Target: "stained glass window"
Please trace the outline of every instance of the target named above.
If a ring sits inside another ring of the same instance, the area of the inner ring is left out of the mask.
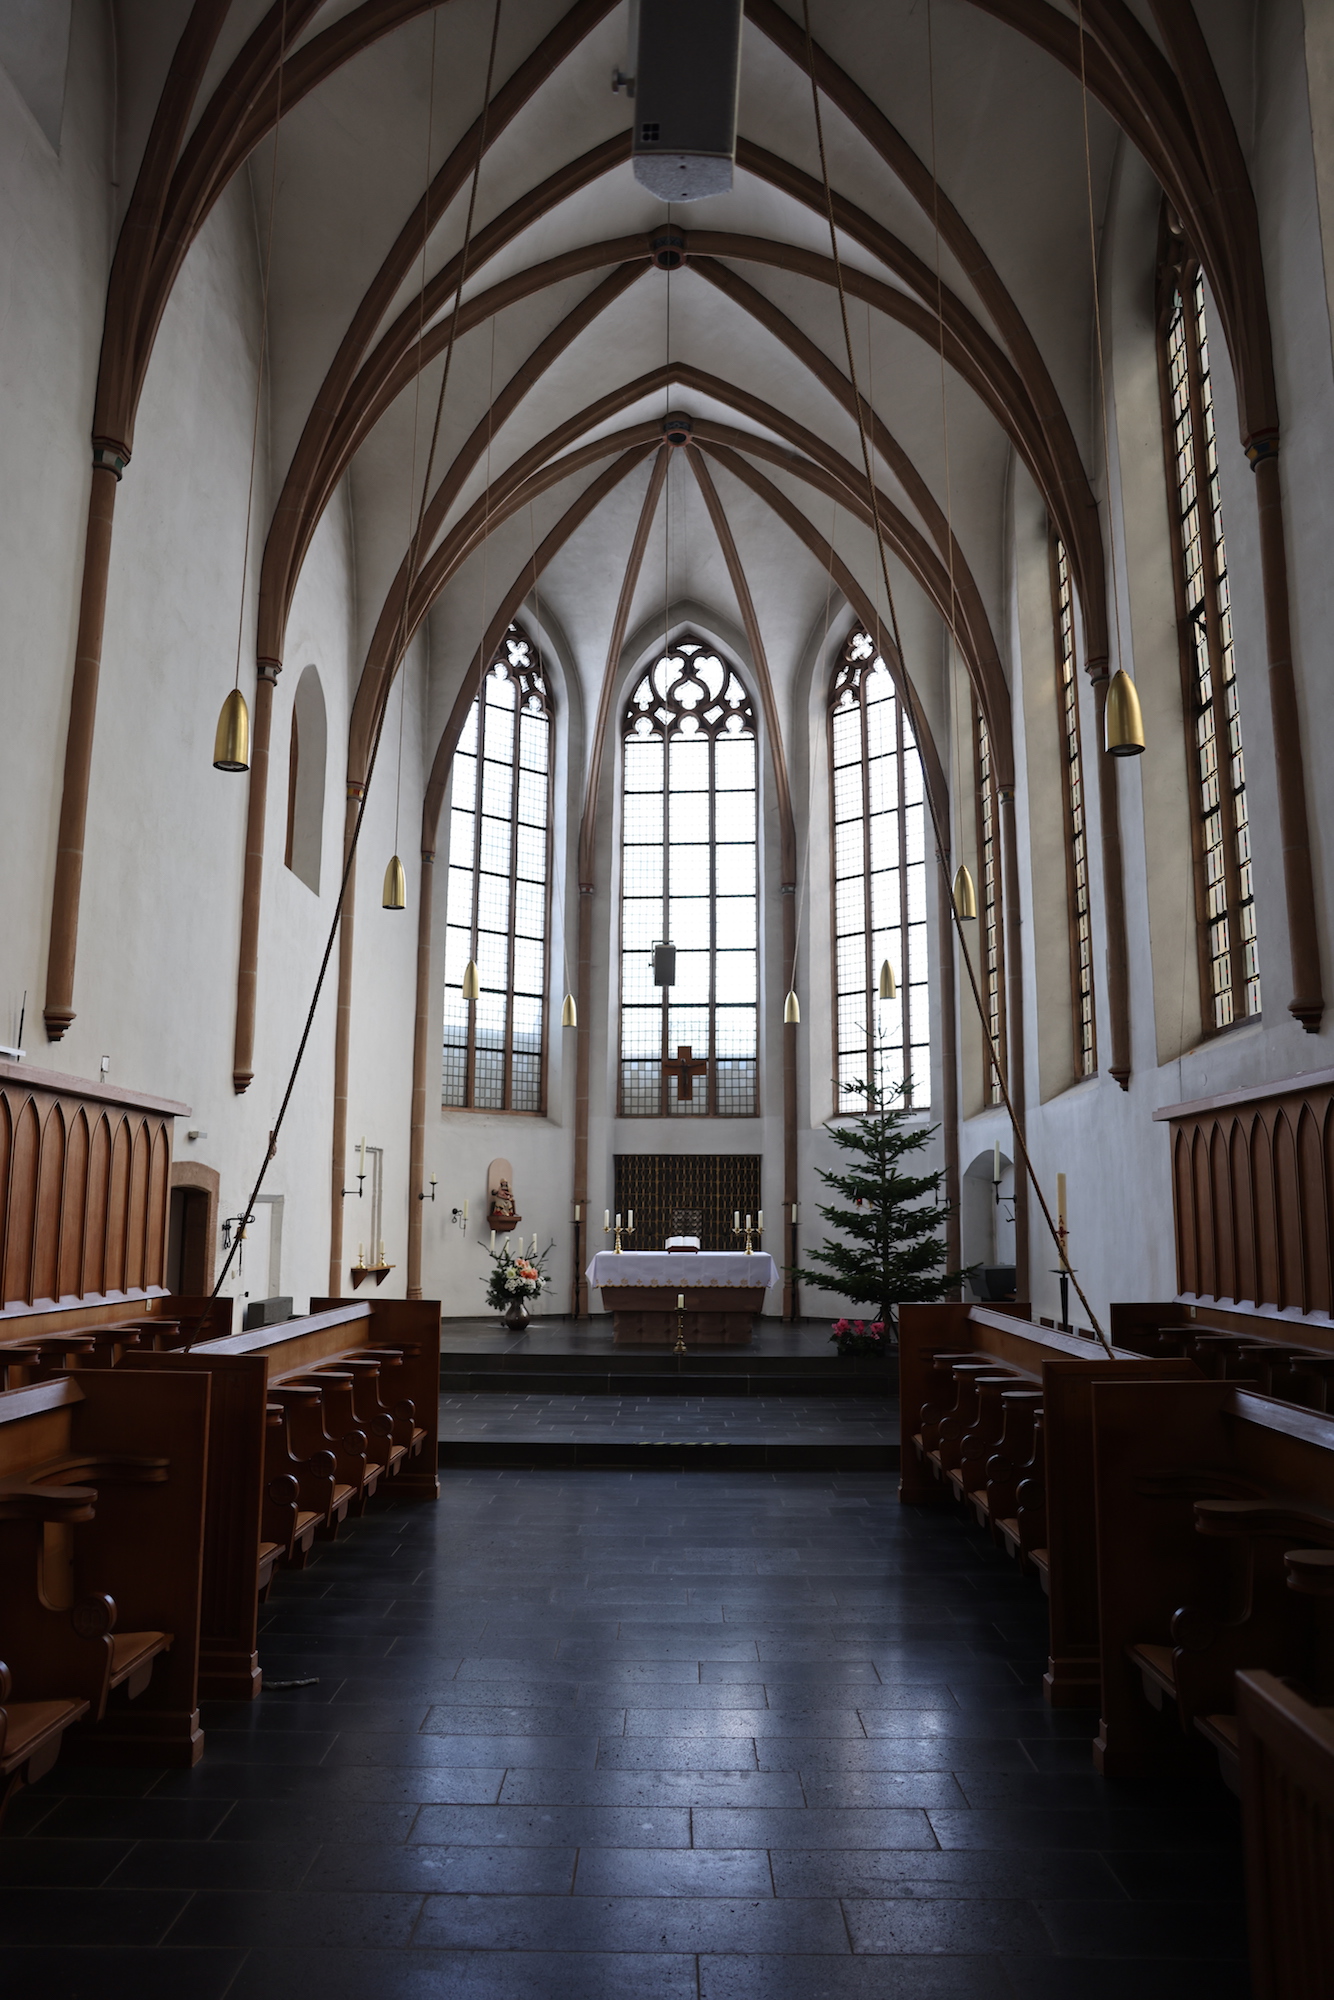
[[[1164,387],[1173,505],[1170,509],[1178,559],[1182,654],[1196,815],[1197,913],[1201,942],[1203,1011],[1206,1028],[1220,1029],[1260,1011],[1261,1001],[1248,814],[1209,354],[1203,277],[1193,259],[1175,278],[1168,292],[1165,318]]]
[[[987,723],[980,709],[974,707],[975,802],[978,850],[978,908],[980,936],[980,973],[989,1038],[984,1045],[982,1083],[984,1103],[990,1105],[1004,1102],[992,1052],[1003,1067],[1005,1060],[1004,968],[999,803]]]
[[[835,1010],[835,1074],[839,1084],[875,1079],[883,1090],[902,1088],[901,1104],[921,1111],[931,1102],[923,774],[911,723],[886,666],[867,631],[855,630],[846,644],[833,684],[830,718],[831,773],[834,867]],[[897,999],[882,1005],[878,1002],[880,967],[888,958],[897,988]],[[844,1112],[863,1108],[862,1100],[838,1092],[835,1108]]]
[[[684,639],[665,652],[639,681],[622,715],[623,760],[621,922],[620,1113],[624,1116],[755,1116],[758,1112],[758,777],[755,715],[749,695],[733,666],[697,640]],[[655,987],[652,948],[658,941],[676,946],[674,984]]]
[[[1051,563],[1057,673],[1057,688],[1069,915],[1075,1080],[1095,1074],[1097,1066],[1092,934],[1085,802],[1080,731],[1073,591],[1066,549],[1054,532],[1051,538]]]
[[[472,707],[453,758],[446,923],[442,1104],[477,1109],[541,1112],[545,1105],[545,998],[547,982],[551,719],[547,682],[536,648],[512,625]],[[469,958],[479,966],[480,997],[470,1005],[462,999],[462,977]]]

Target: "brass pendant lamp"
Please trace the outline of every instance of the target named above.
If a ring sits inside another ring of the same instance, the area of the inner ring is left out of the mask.
[[[784,1009],[784,1025],[799,1025],[801,1018],[799,1001],[795,989],[791,989],[786,997]]]
[[[391,910],[402,910],[406,908],[406,884],[404,868],[399,856],[395,852],[387,865],[384,878],[382,901],[382,907]]]
[[[878,998],[881,1003],[893,1001],[897,996],[897,989],[893,969],[887,957],[880,967]]]
[[[577,1009],[575,999],[572,993],[567,991],[563,1003],[561,1017],[561,1028],[572,1028],[577,1027]]]
[[[218,720],[212,761],[215,769],[231,773],[245,772],[249,767],[250,720],[247,705],[239,687],[234,687],[224,701]]]
[[[278,175],[279,141],[283,111],[283,89],[287,51],[287,10],[283,3],[277,75],[276,117],[274,122],[266,247],[261,290],[261,336],[258,360],[243,552],[234,687],[222,704],[215,735],[213,768],[228,773],[244,773],[250,768],[250,720],[247,704],[240,690],[239,681],[254,496],[259,429],[268,346],[270,281]]]
[[[1117,669],[1108,687],[1104,717],[1105,747],[1109,754],[1122,757],[1142,754],[1146,746],[1141,706],[1134,682],[1124,669]]]
[[[461,986],[461,995],[466,1002],[474,1002],[480,997],[480,979],[476,961],[470,958],[464,970]]]
[[[953,895],[956,914],[960,921],[976,921],[978,912],[975,884],[966,864],[960,864],[956,872],[953,885]]]

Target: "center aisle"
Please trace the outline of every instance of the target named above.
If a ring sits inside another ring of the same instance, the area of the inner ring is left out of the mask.
[[[2,1860],[10,1884],[0,1897],[7,2000],[137,1993],[163,2000],[832,2000],[1240,2000],[1245,1993],[1236,1809],[1206,1765],[1144,1786],[1103,1784],[1090,1768],[1091,1716],[1043,1707],[1044,1604],[1036,1588],[953,1516],[901,1508],[886,1476],[443,1470],[441,1504],[373,1510],[301,1572],[281,1571],[263,1615],[262,1660],[270,1678],[320,1677],[318,1687],[208,1709],[206,1760],[189,1774],[55,1772],[17,1802]]]

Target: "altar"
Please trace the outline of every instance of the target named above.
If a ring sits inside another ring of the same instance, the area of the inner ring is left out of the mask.
[[[615,1345],[674,1346],[677,1337],[679,1311],[687,1347],[749,1345],[754,1320],[762,1312],[766,1291],[779,1282],[780,1272],[768,1252],[731,1252],[601,1251],[594,1256],[586,1272],[587,1281],[601,1291],[604,1308],[612,1312]],[[677,1305],[683,1295],[683,1312]]]

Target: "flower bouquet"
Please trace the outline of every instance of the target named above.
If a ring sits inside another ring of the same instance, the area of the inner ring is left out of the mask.
[[[529,1318],[527,1302],[540,1296],[550,1283],[542,1265],[547,1252],[537,1255],[535,1235],[532,1252],[512,1251],[508,1237],[495,1252],[488,1252],[493,1267],[487,1279],[487,1304],[503,1316],[507,1324],[516,1327],[525,1327]]]
[[[869,1322],[841,1318],[832,1323],[830,1339],[837,1345],[839,1356],[877,1355],[883,1356],[887,1353],[884,1322],[877,1320]]]

